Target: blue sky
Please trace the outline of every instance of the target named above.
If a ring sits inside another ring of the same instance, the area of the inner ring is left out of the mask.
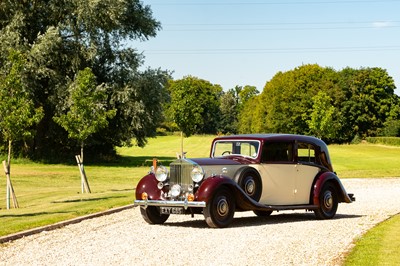
[[[237,86],[254,85],[261,92],[265,84],[279,71],[288,71],[304,64],[315,64],[340,70],[346,67],[358,68],[365,67],[379,67],[387,70],[394,79],[397,87],[396,93],[400,95],[400,0],[281,0],[229,0],[192,0],[142,0],[144,4],[150,6],[156,19],[162,23],[162,29],[156,37],[144,42],[135,41],[129,44],[145,54],[145,66],[171,70],[175,80],[190,75],[207,80],[214,84],[219,84],[226,90]]]

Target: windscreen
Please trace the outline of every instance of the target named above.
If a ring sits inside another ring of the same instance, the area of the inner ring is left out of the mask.
[[[213,149],[213,157],[222,157],[232,155],[239,155],[247,157],[256,158],[258,154],[260,145],[258,141],[238,140],[233,140],[227,141],[223,140],[225,141],[219,141],[215,142]]]

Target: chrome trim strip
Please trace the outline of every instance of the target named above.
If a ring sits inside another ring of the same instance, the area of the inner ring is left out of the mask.
[[[176,201],[156,200],[135,200],[134,202],[134,206],[144,206],[146,209],[148,205],[149,206],[170,207],[182,207],[186,210],[190,207],[195,207],[202,208],[206,207],[206,202],[202,201],[186,201],[188,200],[182,201]]]

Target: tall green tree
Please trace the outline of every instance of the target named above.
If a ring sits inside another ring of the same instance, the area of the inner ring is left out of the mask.
[[[394,92],[395,86],[393,78],[389,76],[386,70],[379,68],[363,68],[358,70],[346,68],[340,72],[341,78],[341,86],[344,96],[341,107],[341,111],[346,120],[344,121],[347,132],[343,133],[351,138],[357,135],[363,137],[376,135],[379,128],[382,128],[384,123],[389,116],[394,100],[395,95]]]
[[[3,162],[7,179],[7,197],[6,201],[7,209],[10,209],[10,199],[12,195],[14,206],[18,208],[18,204],[10,178],[11,167],[12,147],[13,141],[20,141],[24,142],[28,139],[32,137],[33,133],[32,127],[42,119],[43,115],[43,109],[34,105],[31,92],[24,81],[26,60],[24,55],[17,51],[10,49],[8,52],[8,60],[5,66],[1,69],[0,76],[0,125],[1,135],[0,139],[5,140],[8,144],[8,153],[7,162]]]
[[[41,120],[43,116],[43,108],[35,106],[34,102],[32,99],[33,95],[29,88],[26,86],[24,68],[26,61],[24,55],[17,51],[11,49],[8,54],[8,60],[5,66],[0,73],[0,128],[3,140],[6,140],[8,144],[8,164],[10,166],[12,142],[20,140],[26,140],[32,137],[34,133],[33,126]]]
[[[144,61],[143,55],[127,44],[134,45],[136,41],[144,41],[155,36],[161,25],[152,15],[150,7],[137,0],[98,1],[92,0],[38,0],[29,2],[12,0],[0,2],[0,72],[8,60],[4,53],[11,47],[27,55],[26,73],[27,77],[26,81],[35,96],[34,105],[43,107],[44,117],[36,128],[35,140],[28,144],[34,155],[49,154],[58,154],[74,149],[74,142],[67,140],[68,136],[64,129],[53,121],[53,117],[63,111],[63,99],[67,97],[68,87],[80,71],[89,67],[97,78],[97,85],[105,84],[107,97],[106,110],[118,109],[116,117],[111,119],[109,126],[116,125],[112,128],[106,127],[101,134],[94,134],[91,144],[108,149],[115,145],[122,145],[136,139],[138,143],[144,144],[147,137],[154,134],[159,119],[148,111],[151,107],[161,105],[159,101],[163,97],[154,97],[151,104],[146,100],[147,94],[138,92],[147,91],[151,94],[164,95],[166,81],[170,75],[167,71],[155,70],[139,70]],[[136,100],[135,109],[130,112],[119,109],[129,105],[125,99]],[[127,129],[119,126],[126,124],[125,120],[132,121]]]
[[[337,113],[337,109],[332,105],[332,99],[323,91],[319,91],[312,99],[313,107],[312,105],[311,113],[308,120],[306,120],[310,130],[310,133],[315,136],[322,139],[334,139],[337,133],[337,128],[335,121],[335,114]]]
[[[148,69],[140,73],[131,72],[127,74],[124,86],[114,89],[111,98],[111,103],[113,107],[117,109],[117,115],[118,119],[112,119],[109,126],[106,130],[107,134],[102,133],[102,137],[106,137],[109,139],[102,142],[111,143],[115,146],[128,145],[132,145],[132,140],[136,140],[136,145],[143,147],[146,143],[148,137],[156,137],[156,130],[164,120],[164,105],[170,101],[170,96],[167,90],[167,82],[171,79],[170,74],[159,69]]]
[[[378,135],[392,137],[400,137],[400,97],[396,95],[395,95],[389,115],[387,119],[384,124],[383,128],[379,130]]]
[[[247,86],[245,86],[239,90],[238,95],[239,100],[239,104],[243,105],[244,104],[250,99],[254,97],[255,96],[259,95],[260,92],[259,92],[255,86],[245,85]]]
[[[179,80],[170,80],[168,88],[171,98],[169,106],[169,112],[175,122],[181,131],[187,136],[197,133],[216,133],[218,128],[218,120],[220,116],[219,111],[220,111],[219,107],[222,90],[221,86],[212,84],[208,81],[191,76],[187,76]]]
[[[246,101],[243,105],[239,114],[238,131],[240,133],[261,133],[260,128],[264,118],[265,117],[261,110],[264,106],[260,102],[261,97],[259,95],[251,98]]]
[[[309,112],[312,108],[312,103],[311,98],[320,91],[324,91],[334,99],[337,91],[335,71],[330,68],[324,68],[317,65],[304,65],[290,71],[277,73],[265,86],[261,96],[260,102],[262,106],[259,110],[259,115],[262,119],[257,126],[258,131],[263,132],[286,133],[304,133],[308,132],[308,126],[306,122],[309,118]]]
[[[88,137],[108,126],[108,120],[114,117],[116,113],[116,109],[107,110],[106,99],[107,101],[106,87],[102,85],[97,86],[96,78],[90,68],[86,68],[79,72],[76,78],[69,87],[69,96],[66,103],[66,113],[54,117],[54,120],[59,124],[67,131],[70,138],[75,139],[79,142],[81,149],[81,160],[83,163],[84,153],[84,144]]]
[[[238,104],[233,93],[230,91],[226,92],[228,93],[223,93],[220,99],[220,111],[221,115],[220,118],[219,131],[224,134],[230,133],[231,134],[235,134],[237,131],[238,108]]]

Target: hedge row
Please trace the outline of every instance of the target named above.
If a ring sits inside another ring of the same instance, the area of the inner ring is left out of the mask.
[[[400,137],[367,137],[366,140],[369,143],[377,144],[381,144],[395,146],[400,146]]]

